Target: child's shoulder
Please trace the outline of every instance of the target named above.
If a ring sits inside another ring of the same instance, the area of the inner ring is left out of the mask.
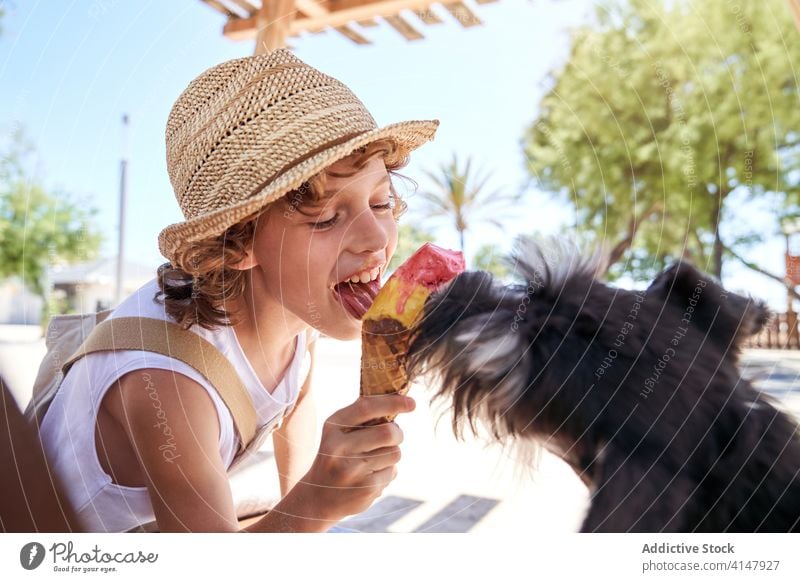
[[[163,302],[158,301],[154,298],[159,291],[158,280],[154,278],[126,297],[113,311],[109,317],[146,317],[162,319],[166,320],[170,319],[166,312]]]
[[[109,315],[109,319],[121,317],[139,317],[163,320],[176,323],[175,319],[168,314],[163,299],[163,295],[160,299],[156,298],[160,291],[157,278],[153,278],[123,300]],[[229,353],[231,340],[228,331],[222,326],[210,329],[204,328],[199,325],[192,325],[189,330],[205,339],[225,354]]]
[[[114,309],[108,318],[123,317],[144,317],[176,322],[167,312],[163,299],[163,295],[160,299],[156,298],[160,291],[157,278],[153,278],[127,297]],[[219,328],[210,330],[194,324],[190,330],[208,339],[219,335]]]

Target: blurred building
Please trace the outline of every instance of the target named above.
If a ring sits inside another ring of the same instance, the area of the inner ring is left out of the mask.
[[[0,324],[25,325],[39,325],[44,302],[42,298],[28,290],[19,277],[14,277],[0,282]]]
[[[69,313],[93,312],[114,307],[116,287],[116,258],[106,258],[93,262],[55,268],[50,272],[50,281],[54,296]],[[156,266],[148,266],[125,260],[123,267],[123,298],[135,291],[156,275]]]
[[[49,273],[52,295],[59,311],[67,313],[92,312],[112,307],[115,299],[116,258],[106,258],[91,262],[52,268]],[[21,325],[40,325],[43,306],[43,300],[27,288],[21,279],[16,277],[0,282],[0,324]],[[156,266],[149,266],[126,260],[123,269],[123,297],[133,292],[156,275]]]

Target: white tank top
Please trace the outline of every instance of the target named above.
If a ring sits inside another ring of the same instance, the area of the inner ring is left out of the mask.
[[[195,369],[176,359],[152,352],[125,350],[88,354],[76,362],[65,377],[42,422],[40,431],[45,454],[87,532],[116,532],[125,531],[156,520],[147,488],[116,485],[100,465],[95,446],[95,427],[99,406],[107,390],[124,374],[138,369],[151,368],[170,370],[183,374],[200,384],[209,394],[217,411],[220,426],[219,451],[230,478],[235,507],[239,517],[266,510],[277,500],[268,494],[262,481],[248,477],[247,471],[230,471],[239,443],[231,414],[213,386]],[[300,388],[306,379],[310,363],[305,332],[297,336],[294,358],[272,395],[264,388],[244,353],[232,328],[226,325],[211,331],[195,325],[189,329],[211,342],[232,363],[251,396],[258,416],[258,426],[261,430],[278,419],[296,402]],[[170,320],[164,306],[153,299],[158,289],[157,279],[153,279],[121,303],[109,317],[136,316]],[[320,334],[315,329],[312,341]]]

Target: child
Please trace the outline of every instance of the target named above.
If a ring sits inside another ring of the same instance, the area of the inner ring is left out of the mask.
[[[397,219],[405,207],[392,186],[391,175],[407,163],[409,153],[433,137],[439,121],[410,121],[379,128],[359,100],[343,84],[300,61],[289,51],[281,48],[273,53],[228,61],[203,73],[188,86],[171,109],[166,131],[167,166],[175,194],[186,220],[163,230],[158,239],[161,252],[170,262],[160,266],[158,277],[121,303],[109,317],[140,316],[172,321],[210,341],[234,365],[253,401],[262,433],[272,431],[282,499],[269,511],[246,524],[240,522],[245,501],[265,496],[251,481],[237,484],[234,460],[240,441],[230,413],[212,385],[201,374],[176,358],[134,350],[91,353],[75,362],[40,426],[45,451],[87,531],[130,531],[152,524],[160,531],[324,532],[346,516],[365,511],[394,477],[403,433],[395,423],[345,430],[382,416],[413,410],[413,399],[399,395],[363,397],[328,418],[315,455],[315,421],[311,394],[314,342],[320,331],[341,341],[360,338],[362,308],[357,296],[361,284],[384,273],[397,245]],[[333,288],[347,279],[359,283]]]

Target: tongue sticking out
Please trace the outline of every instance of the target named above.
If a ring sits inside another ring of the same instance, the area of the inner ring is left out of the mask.
[[[361,319],[371,306],[380,288],[379,278],[367,283],[355,283],[347,282],[338,284],[334,287],[334,291],[340,301],[355,318]]]

